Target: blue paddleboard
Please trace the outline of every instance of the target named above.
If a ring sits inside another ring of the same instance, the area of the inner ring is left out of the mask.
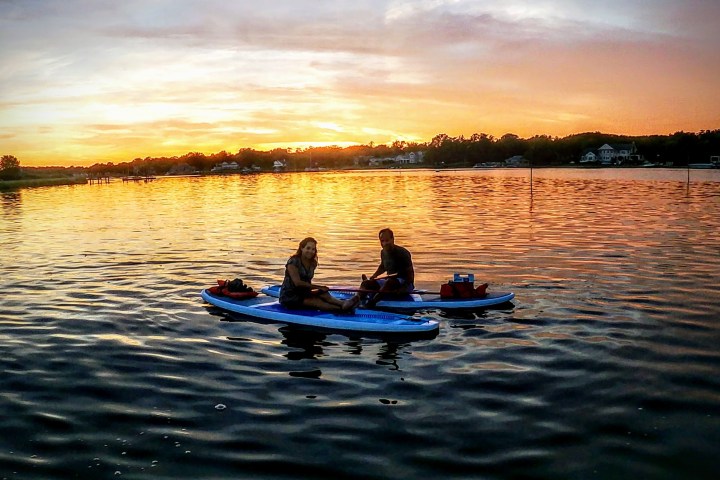
[[[283,306],[276,300],[258,303],[257,299],[249,300],[240,300],[220,295],[215,295],[204,289],[201,293],[202,298],[207,302],[219,308],[251,317],[291,324],[331,329],[350,331],[380,333],[402,333],[429,332],[439,329],[439,322],[426,317],[415,317],[393,313],[370,310],[360,310],[353,313],[332,313],[309,309],[289,309]]]
[[[446,310],[461,310],[478,309],[502,304],[511,301],[516,295],[511,292],[489,292],[486,296],[477,298],[461,299],[446,299],[442,298],[438,295],[416,293],[400,295],[395,296],[381,300],[377,304],[377,308],[388,309],[408,310],[434,308]],[[273,285],[262,288],[260,292],[273,297],[279,297],[281,285]],[[341,287],[339,291],[331,290],[330,293],[337,298],[344,299],[350,298],[353,294],[342,290],[349,290]]]

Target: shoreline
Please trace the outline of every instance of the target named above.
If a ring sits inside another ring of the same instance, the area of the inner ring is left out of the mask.
[[[505,170],[538,170],[555,169],[584,171],[611,170],[615,171],[630,170],[638,170],[653,171],[664,170],[669,171],[706,172],[716,170],[716,168],[703,168],[682,166],[676,167],[657,166],[653,167],[631,166],[614,166],[610,167],[598,166],[579,166],[569,165],[528,167],[530,166],[512,167],[465,167],[453,166],[435,167],[414,165],[391,168],[349,168],[329,169],[324,172],[346,172],[387,171],[396,172],[418,170],[433,170],[437,172],[448,171],[482,171]],[[66,177],[55,177],[51,178],[42,178],[11,180],[0,180],[0,192],[5,192],[27,188],[54,186],[82,185],[91,183],[91,179],[83,177],[70,178]],[[154,176],[153,179],[180,177],[203,177],[210,176],[247,175],[240,172],[225,172],[221,173],[204,173],[185,175]],[[252,172],[256,174],[269,173],[273,174],[310,173],[302,171],[287,170],[282,172]],[[122,177],[109,177],[110,180],[120,180]]]
[[[67,185],[87,184],[88,180],[85,178],[78,178],[74,179],[70,178],[41,178],[37,179],[5,180],[0,181],[0,191],[6,191],[30,187],[58,186]]]

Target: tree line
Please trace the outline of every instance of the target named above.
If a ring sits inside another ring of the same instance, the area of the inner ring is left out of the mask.
[[[561,138],[542,135],[524,139],[512,134],[506,134],[498,139],[486,134],[474,134],[468,138],[462,137],[452,137],[442,134],[438,135],[429,143],[426,156],[428,162],[435,165],[450,164],[462,166],[471,166],[477,163],[501,162],[513,156],[522,156],[534,166],[560,166],[578,162],[582,154],[588,150],[596,150],[605,144],[613,145],[634,143],[637,149],[637,153],[649,161],[664,163],[671,162],[675,166],[684,166],[690,163],[706,163],[711,155],[720,155],[720,130],[705,130],[698,133],[677,132],[671,135],[633,136],[614,135],[597,132],[577,134]]]
[[[356,166],[368,166],[371,158],[393,157],[402,154],[425,149],[425,144],[397,141],[389,145],[365,145],[345,147],[334,146],[322,147],[312,147],[304,149],[285,149],[279,148],[268,151],[260,151],[249,148],[244,148],[235,153],[224,151],[208,155],[200,152],[190,152],[182,156],[137,158],[131,161],[117,164],[111,163],[99,163],[87,168],[90,174],[130,175],[142,175],[151,174],[155,175],[210,172],[214,167],[223,163],[236,163],[239,169],[256,167],[264,171],[272,170],[276,161],[284,162],[288,170],[302,170],[309,168],[341,169]]]
[[[424,152],[423,166],[471,167],[477,163],[501,162],[513,156],[522,156],[535,167],[568,165],[579,161],[581,155],[588,149],[597,149],[606,143],[613,145],[634,143],[638,154],[650,161],[662,163],[672,162],[674,166],[684,166],[690,163],[706,163],[711,155],[720,155],[720,130],[704,130],[697,133],[677,132],[671,135],[627,136],[593,132],[576,134],[561,138],[542,135],[525,138],[512,134],[506,134],[499,138],[483,133],[453,137],[446,134],[437,134],[431,141],[424,143],[396,141],[389,145],[377,145],[373,144],[344,147],[333,146],[302,149],[276,149],[264,152],[245,147],[234,153],[223,151],[209,155],[199,152],[190,152],[182,156],[136,158],[132,161],[119,163],[98,163],[88,167],[48,167],[32,169],[34,173],[46,176],[51,172],[80,173],[115,176],[132,175],[156,175],[210,172],[217,164],[235,162],[240,169],[257,167],[263,170],[272,170],[275,161],[283,161],[289,170],[303,170],[307,168],[319,168],[336,169],[369,166],[371,159],[391,158],[412,152]],[[11,155],[4,155],[0,161],[0,179],[7,179],[21,175],[20,163]],[[33,175],[24,168],[22,175]]]
[[[676,166],[683,166],[689,163],[707,162],[711,155],[720,155],[720,130],[705,130],[698,133],[678,132],[671,135],[633,136],[614,135],[595,132],[576,134],[561,138],[542,135],[525,138],[512,134],[506,134],[499,138],[484,133],[454,137],[443,134],[436,135],[430,142],[422,143],[396,141],[389,145],[361,145],[342,148],[337,146],[296,149],[276,149],[269,151],[257,151],[246,147],[233,154],[225,151],[209,155],[193,152],[177,157],[147,158],[119,164],[96,164],[89,168],[90,172],[141,173],[164,174],[181,165],[188,165],[192,171],[207,172],[222,162],[236,162],[240,168],[259,167],[263,170],[271,170],[275,160],[285,161],[289,170],[303,170],[307,168],[320,167],[331,169],[368,166],[371,159],[391,158],[412,152],[425,152],[423,165],[435,167],[443,166],[470,167],[478,163],[501,162],[508,158],[518,155],[522,156],[535,166],[560,166],[578,162],[582,153],[588,149],[596,149],[605,144],[622,144],[635,143],[639,154],[650,161],[671,162]]]

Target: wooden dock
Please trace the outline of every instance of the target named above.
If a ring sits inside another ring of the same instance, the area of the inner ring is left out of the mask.
[[[142,181],[146,183],[149,182],[153,181],[157,178],[154,176],[124,176],[126,177],[122,177],[122,181],[125,182],[138,182]]]
[[[98,175],[92,175],[87,178],[89,184],[100,184],[104,183],[109,184],[110,182],[110,177],[107,175],[102,174]]]

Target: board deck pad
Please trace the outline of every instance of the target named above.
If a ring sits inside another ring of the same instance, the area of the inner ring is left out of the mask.
[[[290,309],[283,306],[276,300],[258,303],[257,299],[247,300],[239,300],[212,294],[206,289],[201,292],[202,299],[215,306],[233,312],[257,318],[292,324],[342,330],[368,332],[397,332],[404,333],[433,331],[439,329],[439,322],[428,317],[417,317],[388,312],[369,310],[357,310],[353,313],[335,313],[309,309]]]

